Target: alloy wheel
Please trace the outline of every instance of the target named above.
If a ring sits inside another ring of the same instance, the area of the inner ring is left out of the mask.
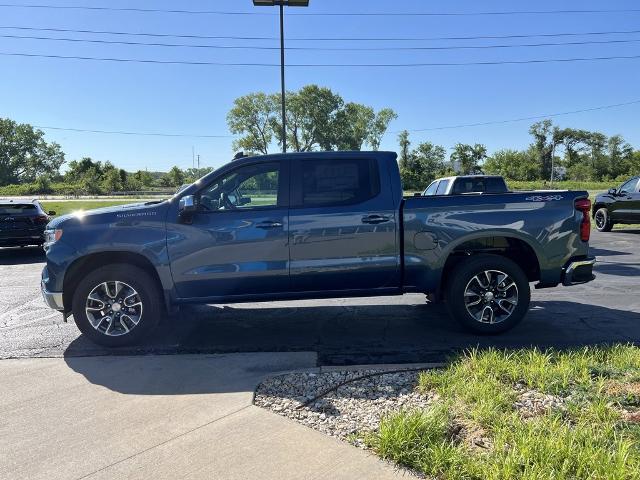
[[[518,304],[518,289],[515,281],[506,273],[496,270],[485,270],[476,275],[467,283],[464,293],[464,301],[467,312],[477,321],[481,323],[497,324],[503,322],[511,316]]]
[[[107,336],[119,336],[127,334],[138,325],[142,317],[143,309],[141,298],[137,291],[128,284],[120,281],[108,281],[99,284],[93,288],[87,297],[85,307],[86,316],[93,328]]]

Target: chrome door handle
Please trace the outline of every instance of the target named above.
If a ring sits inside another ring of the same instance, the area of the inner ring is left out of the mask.
[[[371,224],[376,224],[383,223],[389,221],[389,217],[388,217],[381,215],[369,215],[362,218],[362,223]]]
[[[266,221],[260,223],[256,225],[256,228],[265,229],[281,228],[284,225],[280,222],[270,221]]]

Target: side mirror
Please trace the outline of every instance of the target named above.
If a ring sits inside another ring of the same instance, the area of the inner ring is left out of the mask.
[[[615,188],[611,188],[608,190],[608,194],[610,195],[614,195],[613,196],[617,195],[617,190]]]
[[[197,208],[194,197],[193,195],[187,195],[180,198],[178,209],[180,216],[187,217],[191,215],[196,212]]]
[[[48,215],[51,216],[55,216],[56,214],[56,212],[52,210],[48,212]]]
[[[420,192],[416,192],[412,195],[415,197],[420,197],[424,195]]]

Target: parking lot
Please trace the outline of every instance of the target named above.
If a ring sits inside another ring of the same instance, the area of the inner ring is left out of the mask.
[[[150,354],[311,351],[318,353],[318,362],[323,365],[335,365],[440,361],[452,352],[474,346],[503,348],[529,346],[562,348],[612,342],[640,342],[640,230],[627,230],[608,233],[592,233],[592,252],[598,259],[595,281],[587,285],[534,291],[530,313],[523,323],[511,332],[497,337],[479,337],[467,333],[450,320],[442,306],[427,304],[423,295],[408,295],[397,297],[323,300],[218,306],[185,306],[178,317],[168,319],[143,346],[116,350],[106,350],[92,344],[80,335],[73,322],[63,323],[61,315],[45,307],[39,291],[39,279],[45,256],[36,249],[0,249],[0,288],[3,293],[0,303],[0,358]]]

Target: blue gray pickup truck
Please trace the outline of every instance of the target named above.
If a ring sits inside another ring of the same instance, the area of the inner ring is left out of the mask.
[[[477,333],[499,333],[511,328],[523,319],[529,307],[531,282],[537,289],[591,282],[594,259],[589,256],[590,206],[586,191],[514,192],[476,196],[458,195],[404,198],[396,155],[389,152],[324,152],[247,157],[236,160],[205,176],[165,201],[113,207],[55,218],[47,227],[45,244],[47,262],[42,274],[42,293],[49,306],[73,317],[80,330],[96,343],[113,347],[136,342],[150,333],[160,318],[186,303],[229,303],[318,298],[398,295],[410,292],[425,293],[431,301],[444,300],[452,317]]]

